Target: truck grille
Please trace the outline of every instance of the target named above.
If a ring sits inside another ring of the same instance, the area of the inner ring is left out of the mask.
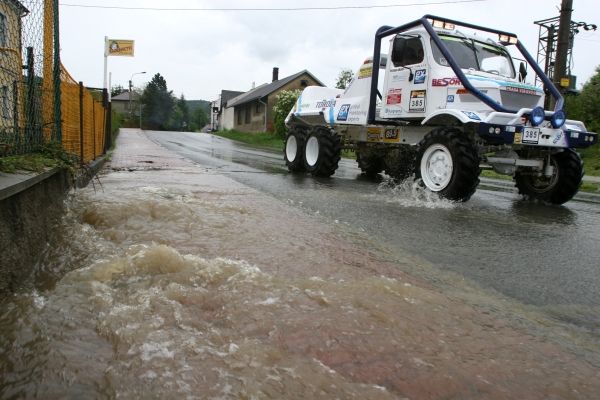
[[[503,90],[500,90],[501,102],[504,107],[516,109],[525,108],[533,108],[537,106],[541,96],[539,95],[520,93]]]

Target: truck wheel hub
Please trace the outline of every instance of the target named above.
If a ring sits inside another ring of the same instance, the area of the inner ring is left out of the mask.
[[[311,136],[308,140],[306,144],[305,153],[306,162],[307,162],[309,166],[313,166],[317,163],[319,155],[319,142],[317,136]]]
[[[290,161],[294,161],[296,157],[298,148],[297,141],[295,136],[291,135],[288,139],[286,143],[286,155],[288,160]]]
[[[420,167],[422,180],[429,189],[433,191],[441,191],[448,185],[451,179],[453,170],[453,164],[452,157],[449,151],[445,146],[438,144],[429,147],[425,152],[422,158]]]

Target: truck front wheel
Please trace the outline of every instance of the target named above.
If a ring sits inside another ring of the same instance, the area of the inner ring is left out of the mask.
[[[304,148],[304,165],[307,171],[311,173],[313,176],[328,177],[334,174],[339,162],[341,154],[341,142],[339,136],[326,127],[319,126],[312,129],[309,133]]]
[[[514,179],[519,193],[529,199],[545,201],[554,204],[562,204],[570,200],[578,191],[582,181],[583,173],[583,162],[577,153],[570,149],[552,155],[550,159],[553,170],[553,174],[549,177],[539,176],[535,174],[519,171],[515,175]]]
[[[428,133],[419,144],[416,159],[416,178],[421,179],[424,186],[433,192],[437,193],[442,197],[455,201],[467,201],[474,193],[479,182],[480,171],[478,154],[474,145],[461,131],[451,128],[441,128]]]
[[[305,133],[301,130],[297,128],[292,128],[288,133],[286,137],[284,151],[285,162],[289,172],[304,172],[305,170],[303,162],[303,156],[305,137]]]

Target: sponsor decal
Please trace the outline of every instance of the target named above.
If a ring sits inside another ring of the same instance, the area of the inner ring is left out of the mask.
[[[432,79],[432,86],[437,87],[455,86],[459,86],[462,85],[461,81],[457,77],[454,77],[450,78],[436,78]]]
[[[417,84],[422,84],[424,83],[426,79],[427,71],[426,69],[416,70],[414,77],[414,83]]]
[[[372,142],[377,142],[381,140],[381,129],[379,128],[367,128],[367,141]]]
[[[362,79],[371,77],[372,73],[372,64],[367,64],[369,65],[363,66],[361,67],[358,74],[358,79]]]
[[[518,87],[508,86],[506,86],[505,89],[507,91],[523,94],[534,95],[539,95],[539,94],[536,90]]]
[[[514,144],[521,144],[522,142],[522,133],[520,132],[516,132],[514,136]]]
[[[324,100],[316,103],[316,108],[321,108],[334,107],[336,103],[336,101],[334,100]]]
[[[409,112],[424,112],[425,110],[426,90],[413,90],[410,95],[409,108]]]
[[[406,75],[398,74],[393,74],[391,77],[391,81],[395,83],[402,82],[406,81],[407,80],[407,76]]]
[[[388,107],[384,108],[384,113],[390,115],[394,115],[403,114],[404,111],[402,107],[394,108],[386,108]]]
[[[455,100],[455,96],[453,95],[448,95],[447,98],[447,102],[450,103],[454,102]]]
[[[462,111],[462,113],[466,115],[470,119],[479,121],[481,120],[479,116],[475,113],[470,111]]]
[[[402,99],[402,89],[390,89],[387,94],[386,101],[386,105],[391,105],[400,104]]]
[[[560,131],[553,140],[553,144],[557,144],[562,138],[562,136],[563,132],[561,131]]]
[[[342,105],[338,113],[337,118],[338,121],[347,121],[350,108],[350,104],[346,104]]]
[[[396,128],[389,128],[384,130],[384,142],[398,142],[400,139],[400,129]]]

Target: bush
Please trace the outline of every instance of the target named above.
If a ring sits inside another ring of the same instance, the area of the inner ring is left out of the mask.
[[[301,92],[300,90],[284,90],[279,93],[276,98],[276,103],[273,108],[274,116],[274,126],[275,134],[280,137],[284,138],[286,134],[285,119],[291,110],[294,106]]]

